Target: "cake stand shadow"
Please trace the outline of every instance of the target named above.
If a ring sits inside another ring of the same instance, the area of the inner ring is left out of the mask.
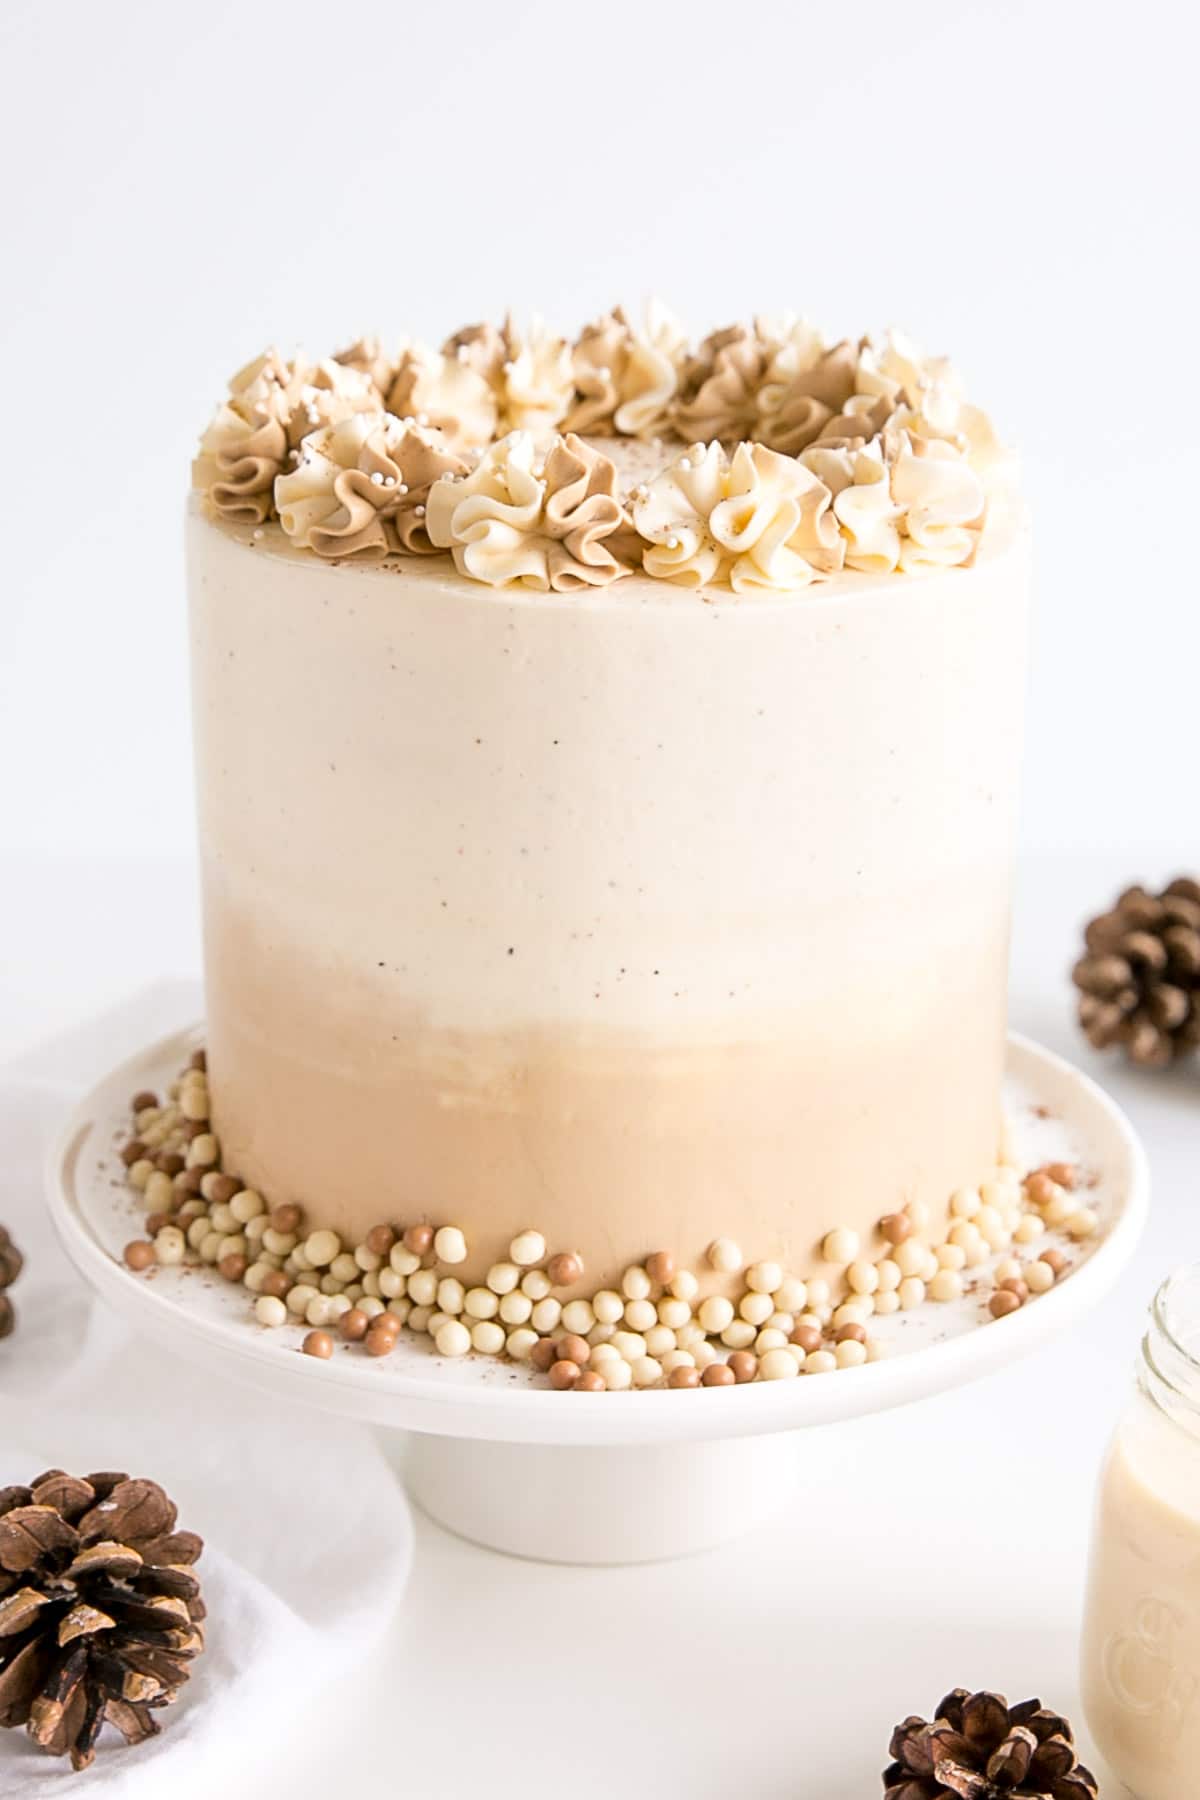
[[[744,1533],[785,1507],[794,1495],[814,1428],[897,1407],[975,1379],[1037,1348],[1085,1316],[1114,1285],[1137,1245],[1148,1203],[1148,1174],[1142,1148],[1124,1115],[1104,1091],[1064,1060],[1016,1035],[1010,1036],[1004,1097],[1020,1153],[1029,1164],[1066,1158],[1086,1165],[1095,1184],[1087,1197],[1101,1224],[1057,1286],[1005,1319],[981,1323],[979,1296],[875,1320],[884,1359],[834,1374],[722,1388],[589,1395],[551,1392],[523,1368],[484,1357],[442,1360],[423,1339],[405,1338],[391,1357],[376,1361],[342,1345],[327,1362],[300,1355],[303,1326],[266,1331],[254,1323],[246,1294],[205,1267],[160,1270],[135,1278],[120,1257],[141,1221],[116,1150],[133,1090],[166,1087],[201,1038],[195,1027],[160,1040],[112,1071],[74,1108],[49,1153],[45,1179],[51,1212],[67,1252],[87,1281],[146,1338],[233,1380],[377,1427],[396,1444],[404,1432],[403,1471],[412,1498],[446,1529],[508,1554],[558,1562],[612,1564],[684,1556]]]

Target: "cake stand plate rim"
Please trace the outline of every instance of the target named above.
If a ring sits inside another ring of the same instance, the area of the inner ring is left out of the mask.
[[[1083,1316],[1111,1290],[1136,1249],[1148,1208],[1149,1176],[1145,1152],[1128,1118],[1109,1094],[1068,1060],[1014,1031],[1008,1034],[1007,1072],[1018,1073],[1107,1149],[1106,1169],[1116,1174],[1121,1199],[1100,1243],[1050,1291],[1007,1318],[835,1375],[724,1388],[582,1396],[535,1387],[522,1375],[506,1387],[479,1358],[480,1379],[452,1384],[347,1353],[324,1362],[293,1353],[247,1318],[230,1321],[205,1317],[185,1293],[134,1277],[102,1242],[83,1210],[74,1175],[89,1135],[112,1131],[126,1097],[151,1065],[181,1066],[202,1035],[193,1025],[160,1038],[114,1068],[73,1106],[46,1154],[45,1183],[51,1215],[66,1252],[84,1278],[136,1330],[187,1358],[202,1359],[213,1372],[366,1424],[448,1437],[581,1448],[727,1440],[802,1430],[900,1406],[977,1378],[1031,1351]]]

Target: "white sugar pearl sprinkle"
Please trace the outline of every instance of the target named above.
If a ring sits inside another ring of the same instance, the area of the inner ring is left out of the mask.
[[[184,1261],[187,1247],[187,1243],[182,1232],[176,1227],[167,1225],[159,1231],[154,1240],[155,1257],[159,1264],[165,1266],[177,1266]]]
[[[633,1266],[626,1270],[622,1278],[622,1291],[627,1300],[648,1300],[652,1290],[652,1283],[646,1270],[640,1266]]]
[[[900,1305],[903,1310],[912,1310],[923,1302],[926,1296],[925,1283],[915,1276],[909,1276],[902,1281],[898,1290]]]
[[[1030,1293],[1037,1294],[1046,1292],[1056,1283],[1053,1268],[1038,1259],[1030,1262],[1021,1273]]]
[[[576,1299],[566,1303],[563,1307],[561,1321],[564,1329],[568,1332],[586,1337],[596,1322],[593,1306],[586,1299]]]
[[[740,1270],[743,1265],[742,1253],[735,1241],[727,1237],[720,1237],[713,1241],[707,1252],[707,1261],[712,1269],[721,1273],[734,1273]]]
[[[514,1291],[520,1283],[520,1268],[513,1262],[501,1262],[493,1265],[488,1271],[485,1284],[496,1294],[502,1296]]]
[[[932,1300],[943,1303],[955,1300],[961,1297],[963,1292],[963,1284],[961,1276],[952,1269],[942,1268],[934,1275],[927,1288],[928,1295]]]
[[[776,1347],[768,1349],[760,1359],[758,1367],[759,1379],[769,1381],[796,1377],[799,1372],[799,1365],[795,1355],[789,1348]]]
[[[775,1309],[773,1300],[769,1294],[751,1292],[743,1295],[738,1304],[738,1312],[740,1317],[756,1327],[762,1327]]]
[[[499,1302],[499,1317],[509,1326],[522,1326],[526,1324],[532,1313],[534,1302],[526,1295],[519,1291],[514,1291],[501,1296]]]
[[[804,1373],[811,1375],[825,1374],[836,1371],[838,1365],[836,1353],[825,1350],[821,1350],[810,1353],[806,1358],[804,1364]]]
[[[438,1261],[453,1266],[465,1261],[468,1253],[465,1237],[461,1230],[452,1226],[444,1226],[437,1231],[434,1240],[434,1252]]]
[[[546,1335],[552,1332],[558,1327],[561,1317],[561,1304],[554,1296],[548,1296],[534,1304],[530,1318],[530,1323],[539,1333]]]
[[[479,1353],[491,1355],[498,1355],[505,1345],[505,1333],[501,1326],[490,1320],[476,1320],[470,1331],[472,1347]]]
[[[471,1335],[467,1328],[460,1320],[450,1319],[438,1326],[434,1341],[439,1354],[446,1357],[459,1357],[465,1355],[471,1348]]]
[[[511,1261],[520,1267],[527,1268],[540,1263],[546,1254],[546,1242],[541,1234],[532,1230],[527,1230],[518,1234],[510,1243],[509,1252]]]
[[[453,1277],[446,1277],[439,1281],[436,1290],[436,1303],[440,1311],[449,1316],[457,1316],[464,1310],[465,1294],[462,1283]]]
[[[533,1348],[539,1340],[536,1332],[522,1324],[509,1333],[505,1341],[505,1348],[508,1355],[518,1362],[527,1360]]]
[[[466,1292],[463,1309],[471,1318],[482,1321],[488,1321],[496,1316],[499,1306],[499,1298],[487,1287],[474,1287]]]
[[[858,1255],[859,1245],[858,1234],[850,1229],[840,1228],[827,1233],[822,1243],[822,1257],[829,1263],[845,1266],[853,1262]]]
[[[657,1312],[660,1323],[676,1331],[692,1317],[692,1309],[687,1300],[681,1298],[665,1297],[658,1302]]]
[[[622,1319],[624,1311],[624,1298],[613,1290],[604,1289],[597,1292],[591,1302],[595,1318],[602,1323],[616,1324]]]
[[[340,1252],[342,1243],[335,1232],[325,1230],[313,1232],[304,1243],[304,1252],[312,1268],[321,1268],[329,1265]]]
[[[254,1312],[257,1322],[264,1327],[277,1328],[287,1323],[288,1311],[283,1301],[273,1296],[260,1295],[255,1303]]]
[[[658,1317],[657,1310],[653,1302],[648,1299],[634,1299],[628,1301],[624,1310],[624,1318],[627,1325],[633,1330],[644,1333],[657,1323]]]
[[[550,1296],[552,1285],[544,1270],[532,1269],[523,1275],[520,1285],[522,1292],[535,1302]]]
[[[868,1351],[866,1345],[850,1338],[839,1344],[834,1352],[839,1369],[858,1366],[868,1361]]]
[[[767,1295],[773,1295],[783,1283],[783,1271],[779,1264],[773,1262],[765,1261],[753,1264],[747,1269],[745,1277],[747,1287],[754,1292]]]
[[[673,1277],[668,1285],[668,1294],[679,1302],[690,1303],[695,1299],[699,1291],[699,1283],[696,1276],[690,1270],[682,1270]]]
[[[863,1260],[857,1260],[850,1263],[846,1272],[846,1281],[854,1293],[864,1295],[874,1293],[879,1285],[878,1271],[873,1263]]]

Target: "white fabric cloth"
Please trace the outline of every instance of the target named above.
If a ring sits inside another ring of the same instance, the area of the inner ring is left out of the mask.
[[[400,1603],[411,1559],[412,1527],[403,1492],[376,1439],[365,1428],[224,1384],[140,1341],[89,1293],[59,1248],[45,1211],[41,1188],[41,1146],[70,1099],[69,1091],[0,1082],[0,1217],[26,1256],[26,1270],[11,1295],[19,1314],[17,1335],[0,1343],[0,1486],[27,1481],[51,1466],[77,1473],[112,1467],[160,1481],[179,1506],[180,1525],[206,1539],[198,1570],[208,1607],[207,1647],[177,1703],[157,1714],[162,1735],[132,1750],[106,1726],[86,1791],[107,1800],[182,1800],[190,1794],[236,1793],[246,1742],[305,1732],[305,1703],[356,1661],[368,1657]],[[0,1732],[0,1795],[63,1800],[71,1769],[34,1748],[23,1730]]]

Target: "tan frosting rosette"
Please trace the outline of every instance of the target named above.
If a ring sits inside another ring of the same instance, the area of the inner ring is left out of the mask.
[[[275,495],[280,524],[291,542],[324,558],[376,562],[400,550],[426,555],[434,550],[427,531],[426,514],[430,490],[443,474],[465,474],[466,465],[437,434],[379,412],[356,414],[305,439],[296,469],[276,478]]]
[[[616,552],[629,548],[629,518],[616,495],[616,471],[612,462],[572,434],[554,441],[543,463],[532,435],[516,431],[491,448],[474,471],[462,479],[444,479],[435,483],[428,500],[427,527],[434,546],[449,549],[460,572],[496,588],[515,583],[534,589],[567,592],[606,584],[631,571]]]
[[[333,361],[340,365],[365,374],[376,390],[381,403],[387,394],[400,359],[408,344],[402,344],[393,352],[387,348],[378,336],[368,335],[358,339],[334,355]]]
[[[735,440],[752,436],[756,417],[758,392],[771,351],[754,328],[736,324],[711,333],[684,364],[680,375],[680,391],[670,410],[672,428],[684,439]]]
[[[686,349],[685,335],[677,320],[657,302],[649,303],[644,329],[638,332],[631,325],[623,309],[616,308],[585,328],[574,346],[573,357],[574,401],[563,428],[585,434],[645,437],[667,429]]]
[[[403,354],[387,391],[387,409],[392,415],[438,429],[456,449],[480,451],[494,439],[499,409],[495,393],[487,377],[467,359],[447,352],[435,352],[423,346],[412,346]]]
[[[740,443],[731,456],[716,442],[695,445],[632,498],[635,528],[648,542],[643,564],[646,574],[692,586],[727,584],[737,593],[783,591],[800,587],[842,566],[843,546],[827,486],[801,462],[757,444]]]

